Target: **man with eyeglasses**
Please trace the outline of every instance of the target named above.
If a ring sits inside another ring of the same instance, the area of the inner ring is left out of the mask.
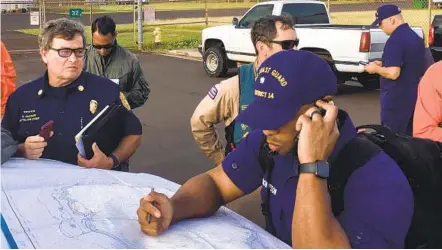
[[[136,56],[128,50],[118,45],[117,40],[116,25],[113,19],[108,16],[103,16],[96,19],[91,25],[92,35],[92,45],[88,48],[84,58],[85,66],[85,70],[91,73],[105,77],[111,80],[117,84],[126,98],[131,108],[134,109],[143,105],[147,101],[150,90],[149,86],[141,68],[140,64]]]
[[[11,94],[8,100],[4,117],[1,126],[10,131],[14,139],[19,143],[16,156],[32,159],[46,158],[86,167],[127,171],[128,165],[124,163],[131,157],[139,146],[141,141],[142,128],[139,120],[129,109],[127,102],[119,87],[109,80],[83,71],[83,57],[85,53],[86,38],[83,26],[75,21],[63,18],[47,22],[39,35],[39,44],[41,57],[47,68],[44,76],[24,85]],[[98,139],[92,146],[93,155],[92,159],[86,159],[81,156],[76,148],[74,136],[82,129],[105,107],[112,104],[124,105],[117,114],[116,121],[111,123],[112,128],[115,133],[109,134],[110,139],[103,143]],[[53,120],[52,130],[48,138],[39,135],[42,126]]]
[[[283,16],[266,16],[256,21],[251,30],[251,40],[254,45],[257,56],[254,63],[241,66],[237,75],[221,82],[212,87],[196,108],[191,119],[191,128],[195,140],[201,149],[212,162],[216,166],[221,163],[225,155],[232,151],[236,146],[252,129],[244,124],[234,122],[238,114],[246,109],[253,99],[253,84],[256,74],[256,69],[269,57],[275,53],[283,50],[294,49],[299,43],[291,19]],[[215,126],[223,121],[226,126],[225,130],[227,145],[224,147],[221,139],[217,133]]]

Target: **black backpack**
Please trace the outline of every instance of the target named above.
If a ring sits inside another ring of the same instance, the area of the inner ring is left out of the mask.
[[[411,225],[405,240],[405,248],[442,248],[442,144],[431,140],[421,139],[394,133],[386,127],[379,125],[364,125],[356,129],[366,129],[345,145],[335,161],[331,163],[331,169],[328,183],[333,212],[336,217],[343,211],[344,205],[343,196],[346,183],[352,172],[362,166],[375,155],[381,151],[385,152],[398,164],[410,183],[414,196],[414,212]],[[270,179],[274,164],[273,155],[264,138],[259,155],[259,161],[266,180]],[[275,230],[271,218],[269,207],[270,192],[265,188],[261,208],[266,220],[266,230],[275,235]]]

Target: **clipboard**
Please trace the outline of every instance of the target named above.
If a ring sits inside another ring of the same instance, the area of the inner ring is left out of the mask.
[[[75,135],[76,146],[81,156],[87,159],[91,159],[93,156],[92,144],[96,142],[102,152],[108,155],[114,151],[117,147],[120,141],[118,121],[117,122],[118,116],[117,115],[122,107],[122,105],[111,104],[113,105],[108,105],[99,112],[79,133]]]

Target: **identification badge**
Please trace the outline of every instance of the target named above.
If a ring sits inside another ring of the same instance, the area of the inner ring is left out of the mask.
[[[119,85],[119,79],[109,79],[112,81],[118,85]]]

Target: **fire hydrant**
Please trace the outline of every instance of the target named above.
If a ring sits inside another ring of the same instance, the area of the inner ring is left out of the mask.
[[[161,43],[162,42],[161,39],[161,31],[159,27],[156,27],[154,31],[153,30],[154,40],[155,47],[158,47]]]

